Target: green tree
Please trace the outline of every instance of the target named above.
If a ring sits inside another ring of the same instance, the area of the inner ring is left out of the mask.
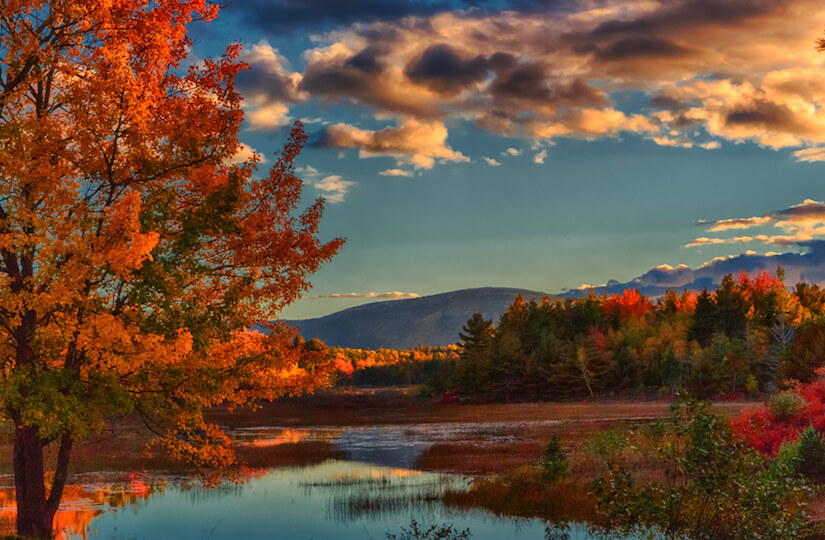
[[[454,375],[454,384],[458,391],[466,395],[475,394],[482,388],[484,380],[487,376],[493,337],[495,332],[492,321],[484,319],[482,313],[476,312],[468,320],[459,334],[461,341],[461,350]]]
[[[696,305],[693,316],[693,320],[688,332],[688,338],[696,341],[703,347],[707,347],[711,342],[716,325],[716,315],[717,313],[716,304],[709,290],[705,289],[697,296]]]

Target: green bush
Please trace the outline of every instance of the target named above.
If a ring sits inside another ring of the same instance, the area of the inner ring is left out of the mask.
[[[586,443],[586,447],[589,451],[605,461],[612,461],[617,455],[617,454],[627,447],[629,443],[629,438],[628,433],[620,430],[608,430],[593,435]]]
[[[561,446],[560,438],[558,434],[553,434],[550,439],[545,448],[542,460],[542,475],[544,479],[551,481],[567,476],[569,473],[569,465],[565,454]]]
[[[799,459],[797,468],[799,472],[815,482],[822,482],[825,477],[825,442],[811,423],[798,437],[798,453]]]
[[[771,464],[772,469],[774,470],[775,474],[779,476],[790,477],[799,473],[800,456],[799,447],[799,440],[793,441],[785,441],[779,448]]]
[[[605,518],[608,530],[648,538],[677,538],[735,540],[747,538],[780,539],[809,537],[807,502],[811,492],[804,480],[777,473],[779,468],[729,431],[726,421],[707,412],[708,403],[695,401],[682,396],[674,405],[667,434],[654,444],[664,471],[664,480],[658,480],[609,464],[609,473],[594,483],[593,493]]]
[[[803,397],[794,389],[790,389],[778,392],[771,396],[769,400],[768,405],[772,415],[777,419],[782,420],[788,420],[794,418],[807,404]]]

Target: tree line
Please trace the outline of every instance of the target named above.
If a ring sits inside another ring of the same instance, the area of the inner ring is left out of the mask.
[[[503,401],[556,400],[630,395],[675,393],[679,388],[706,397],[743,396],[776,389],[790,379],[805,382],[815,379],[814,370],[825,363],[825,291],[816,285],[801,283],[790,289],[783,283],[784,272],[779,267],[775,275],[769,273],[726,275],[714,290],[670,292],[655,300],[630,289],[615,295],[590,294],[578,299],[527,301],[519,295],[495,323],[476,312],[462,328],[460,350],[448,385],[459,394],[477,399]]]

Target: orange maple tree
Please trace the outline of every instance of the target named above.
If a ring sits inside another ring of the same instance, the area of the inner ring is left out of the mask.
[[[320,241],[317,234],[324,203],[319,199],[301,211],[302,182],[293,173],[293,162],[306,138],[298,123],[267,174],[257,173],[258,158],[239,160],[238,133],[244,119],[233,79],[244,66],[238,59],[239,45],[231,45],[221,57],[184,67],[190,44],[186,27],[192,20],[214,20],[218,9],[204,0],[6,0],[0,4],[0,339],[2,369],[0,391],[5,419],[14,425],[14,466],[19,535],[47,538],[65,485],[72,444],[100,427],[108,417],[138,412],[162,428],[162,440],[173,455],[215,468],[233,459],[226,437],[203,420],[202,409],[221,402],[239,404],[311,388],[325,381],[328,360],[293,344],[290,332],[272,320],[309,285],[307,277],[338,250],[342,240]],[[59,443],[57,467],[49,487],[44,481],[43,446],[51,442]],[[245,331],[257,324],[271,324],[269,335]]]

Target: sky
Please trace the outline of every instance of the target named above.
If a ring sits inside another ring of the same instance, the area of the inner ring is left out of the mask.
[[[345,237],[345,246],[312,278],[313,288],[281,314],[286,319],[314,318],[366,302],[488,286],[513,287],[557,293],[588,285],[637,286],[645,290],[713,284],[730,271],[785,268],[787,284],[802,280],[825,284],[825,54],[816,50],[816,38],[825,35],[825,5],[815,0],[231,0],[216,21],[193,26],[192,61],[218,55],[233,41],[243,44],[242,58],[250,68],[237,77],[246,120],[240,136],[246,153],[256,152],[270,162],[296,120],[303,121],[310,140],[297,160],[307,202],[322,195],[327,201],[320,237]]]

